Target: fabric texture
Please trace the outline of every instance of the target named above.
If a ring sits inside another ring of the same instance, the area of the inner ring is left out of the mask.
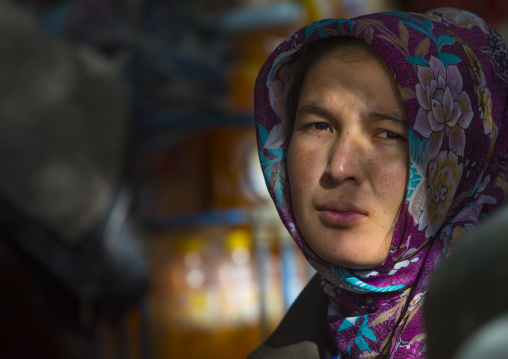
[[[321,287],[328,296],[328,328],[341,358],[367,358],[380,356],[391,358],[422,358],[426,356],[422,303],[432,271],[458,240],[474,229],[481,218],[506,201],[508,165],[507,146],[508,51],[500,35],[489,25],[472,13],[449,8],[440,8],[424,14],[408,13],[378,13],[351,19],[327,19],[309,25],[293,34],[272,53],[260,71],[255,88],[255,116],[260,160],[268,188],[282,221],[309,262],[319,273]],[[397,221],[390,250],[385,262],[372,270],[356,271],[326,262],[312,251],[301,235],[292,211],[286,164],[289,135],[284,133],[286,114],[285,102],[302,49],[311,42],[331,36],[346,36],[358,38],[370,44],[381,56],[392,71],[400,91],[408,124],[410,164],[407,194]]]

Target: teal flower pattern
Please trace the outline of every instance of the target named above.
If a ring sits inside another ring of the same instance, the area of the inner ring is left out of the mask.
[[[371,349],[366,339],[374,342],[378,341],[372,329],[367,326],[369,319],[368,315],[363,315],[365,316],[347,318],[344,320],[336,332],[340,332],[348,329],[354,327],[357,321],[363,319],[363,321],[359,327],[357,334],[355,338],[354,343],[358,348],[361,352],[366,351],[371,353]],[[348,348],[349,355],[351,352],[351,343]]]

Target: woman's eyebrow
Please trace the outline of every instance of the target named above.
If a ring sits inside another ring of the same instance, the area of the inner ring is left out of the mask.
[[[376,120],[381,121],[391,121],[407,127],[407,121],[405,117],[401,114],[397,112],[387,112],[385,113],[375,112],[370,114],[370,117]]]
[[[307,115],[316,115],[320,117],[327,118],[331,118],[334,116],[331,112],[324,108],[319,106],[310,104],[311,105],[305,105],[298,108],[296,113],[296,117]]]

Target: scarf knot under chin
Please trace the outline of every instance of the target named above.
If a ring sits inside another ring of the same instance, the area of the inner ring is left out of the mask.
[[[427,270],[432,271],[433,265],[416,271],[413,266],[412,275],[404,274],[406,278],[413,278],[413,282],[392,286],[381,285],[383,276],[377,270],[365,271],[351,271],[344,268],[337,269],[337,265],[332,267],[339,277],[343,275],[348,281],[352,277],[356,278],[355,287],[357,291],[346,290],[332,284],[321,275],[321,286],[329,297],[328,321],[330,333],[337,347],[343,358],[361,358],[378,357],[380,353],[387,355],[392,351],[396,353],[401,351],[400,345],[419,355],[423,355],[425,336],[422,326],[423,320],[423,313],[421,307],[430,275]],[[419,256],[424,256],[434,251],[443,252],[431,247],[442,242],[433,243],[427,242],[427,247],[419,251]],[[412,257],[413,263],[426,263],[425,258]],[[397,271],[392,269],[389,273],[382,273],[386,276],[394,275]],[[421,274],[425,276],[425,280],[420,279]],[[404,265],[394,266],[401,269]]]

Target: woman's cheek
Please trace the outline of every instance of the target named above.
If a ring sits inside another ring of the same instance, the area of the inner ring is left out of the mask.
[[[375,169],[373,173],[377,183],[378,191],[378,195],[384,198],[396,196],[404,197],[408,179],[408,171],[409,165],[405,157],[400,154],[389,159],[377,156],[372,160],[375,164]]]
[[[296,143],[290,145],[288,156],[288,164],[290,172],[290,180],[292,175],[303,180],[304,178],[307,182],[309,177],[312,177],[312,174],[315,170],[315,168],[322,159],[322,148],[320,151],[319,146],[304,143],[304,141],[296,141]]]

